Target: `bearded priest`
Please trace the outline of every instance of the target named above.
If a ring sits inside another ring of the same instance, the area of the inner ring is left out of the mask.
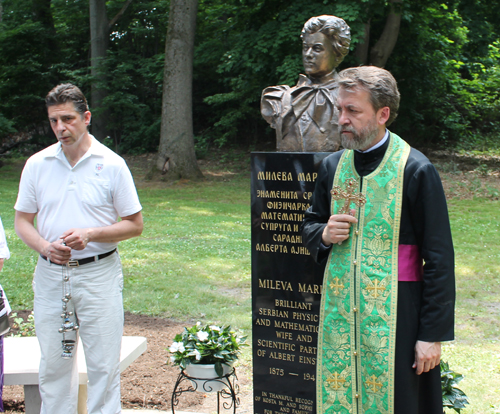
[[[440,371],[441,342],[454,340],[454,304],[455,300],[454,253],[446,201],[440,178],[435,168],[425,156],[386,128],[397,116],[400,97],[394,77],[384,69],[367,66],[343,70],[339,75],[339,91],[337,104],[341,142],[344,149],[325,158],[319,171],[311,206],[306,212],[302,226],[303,241],[317,262],[326,262],[318,337],[317,400],[318,413],[332,413],[443,414]]]

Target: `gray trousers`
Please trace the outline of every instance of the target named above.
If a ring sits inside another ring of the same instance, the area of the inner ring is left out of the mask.
[[[66,333],[66,339],[81,339],[87,363],[88,383],[88,395],[87,406],[89,414],[117,414],[121,412],[119,359],[124,320],[122,295],[123,279],[121,264],[118,252],[104,259],[73,268],[67,268],[70,280],[72,298],[68,304],[68,310],[74,311],[79,327],[79,331]],[[77,412],[78,386],[78,375],[76,353],[76,345],[71,359],[61,358],[63,335],[58,332],[62,322],[62,277],[63,267],[39,258],[34,277],[33,286],[35,295],[34,306],[35,327],[41,350],[41,359],[39,373],[39,383],[42,402],[41,414],[72,414]]]

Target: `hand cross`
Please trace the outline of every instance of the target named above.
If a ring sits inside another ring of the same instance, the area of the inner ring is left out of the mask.
[[[352,202],[359,207],[363,206],[366,202],[366,198],[364,194],[360,193],[354,193],[358,186],[358,182],[352,178],[347,180],[347,186],[344,191],[340,186],[333,186],[331,193],[333,200],[345,200],[344,206],[336,213],[340,214],[349,214],[351,201]]]

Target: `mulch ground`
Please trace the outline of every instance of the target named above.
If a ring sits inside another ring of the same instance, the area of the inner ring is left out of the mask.
[[[148,350],[134,362],[121,374],[122,409],[137,409],[170,410],[172,392],[179,374],[179,368],[167,363],[169,356],[167,349],[173,341],[176,334],[180,333],[186,324],[176,322],[166,319],[126,313],[125,317],[124,336],[143,336],[147,338]],[[216,393],[192,392],[194,393],[184,393],[180,396],[177,410],[209,413],[217,410]],[[237,369],[240,403],[237,413],[253,413],[251,382],[249,368],[240,365]],[[5,386],[3,394],[4,406],[7,414],[25,413],[24,400],[24,392],[22,386]],[[26,318],[28,311],[18,312],[18,315]],[[221,405],[221,412],[227,411]]]

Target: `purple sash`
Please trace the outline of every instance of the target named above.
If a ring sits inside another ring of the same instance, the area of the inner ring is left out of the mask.
[[[0,412],[4,412],[3,399],[2,400],[3,394],[4,374],[4,365],[3,344],[3,336],[0,336]]]
[[[423,281],[423,264],[421,256],[417,245],[405,245],[399,244],[398,261],[398,280],[401,281],[408,282]]]

